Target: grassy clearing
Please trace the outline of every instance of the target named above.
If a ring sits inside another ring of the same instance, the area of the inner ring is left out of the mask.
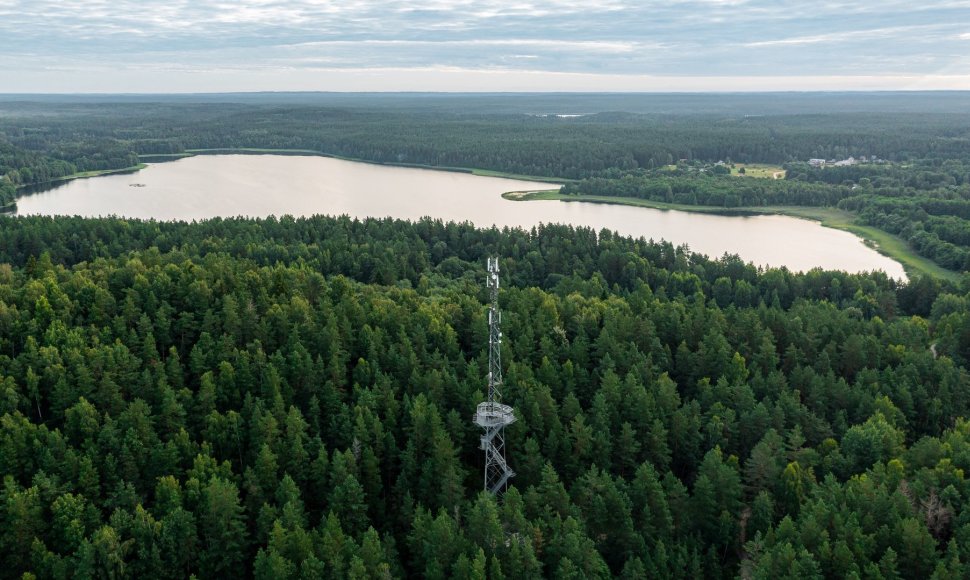
[[[784,179],[788,171],[777,165],[758,163],[734,163],[733,166],[729,165],[728,167],[731,171],[731,176],[742,177],[747,177],[763,179]],[[678,170],[678,165],[665,165],[661,169],[671,172]],[[739,172],[743,167],[745,171],[744,175]]]
[[[834,208],[794,206],[778,206],[723,208],[669,203],[633,198],[622,198],[606,196],[583,195],[579,196],[563,195],[555,191],[511,192],[502,196],[507,199],[519,201],[542,200],[579,201],[586,202],[628,205],[658,209],[722,215],[782,215],[818,221],[824,226],[849,232],[861,238],[876,251],[901,263],[908,275],[929,275],[958,283],[961,279],[961,274],[941,267],[934,262],[917,254],[904,239],[873,227],[855,223],[856,216],[850,212]]]
[[[784,179],[786,172],[782,167],[775,165],[754,163],[748,164],[737,163],[734,167],[731,167],[731,175],[757,178],[772,179]],[[741,167],[745,169],[745,173],[741,175],[740,171]]]

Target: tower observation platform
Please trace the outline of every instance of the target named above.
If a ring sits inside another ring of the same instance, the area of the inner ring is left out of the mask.
[[[487,400],[478,404],[472,421],[484,430],[480,440],[481,449],[485,451],[484,490],[497,495],[504,491],[509,479],[516,475],[506,462],[504,446],[504,427],[515,422],[516,418],[512,407],[501,403],[502,372],[501,367],[501,348],[502,334],[500,329],[501,315],[498,305],[499,279],[499,267],[497,258],[489,258],[487,286],[490,291],[491,304],[489,310],[489,364]]]

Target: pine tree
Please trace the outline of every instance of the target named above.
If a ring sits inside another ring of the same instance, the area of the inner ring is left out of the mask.
[[[243,517],[243,509],[240,504],[236,485],[215,476],[203,489],[199,522],[201,546],[199,561],[199,572],[209,577],[227,574],[242,575],[246,551],[248,546],[247,533]]]

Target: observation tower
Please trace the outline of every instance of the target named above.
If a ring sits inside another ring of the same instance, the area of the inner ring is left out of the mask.
[[[500,330],[501,316],[498,304],[499,282],[499,271],[498,258],[489,258],[487,285],[491,300],[488,316],[489,328],[489,360],[487,401],[479,403],[472,420],[484,430],[480,447],[485,452],[484,489],[493,494],[499,494],[504,491],[508,481],[515,473],[506,462],[504,447],[504,427],[516,421],[512,407],[501,403],[502,374],[500,353],[502,334]]]

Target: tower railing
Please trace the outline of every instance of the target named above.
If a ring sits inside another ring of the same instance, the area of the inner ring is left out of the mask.
[[[504,427],[516,421],[513,408],[500,402],[501,398],[502,373],[501,368],[501,315],[498,304],[499,282],[499,271],[498,258],[488,258],[488,276],[486,285],[490,292],[490,304],[488,316],[489,330],[489,370],[487,379],[488,387],[487,401],[478,404],[472,421],[485,430],[481,438],[481,448],[485,453],[484,489],[494,495],[503,492],[508,481],[515,474],[506,461],[505,456]]]

